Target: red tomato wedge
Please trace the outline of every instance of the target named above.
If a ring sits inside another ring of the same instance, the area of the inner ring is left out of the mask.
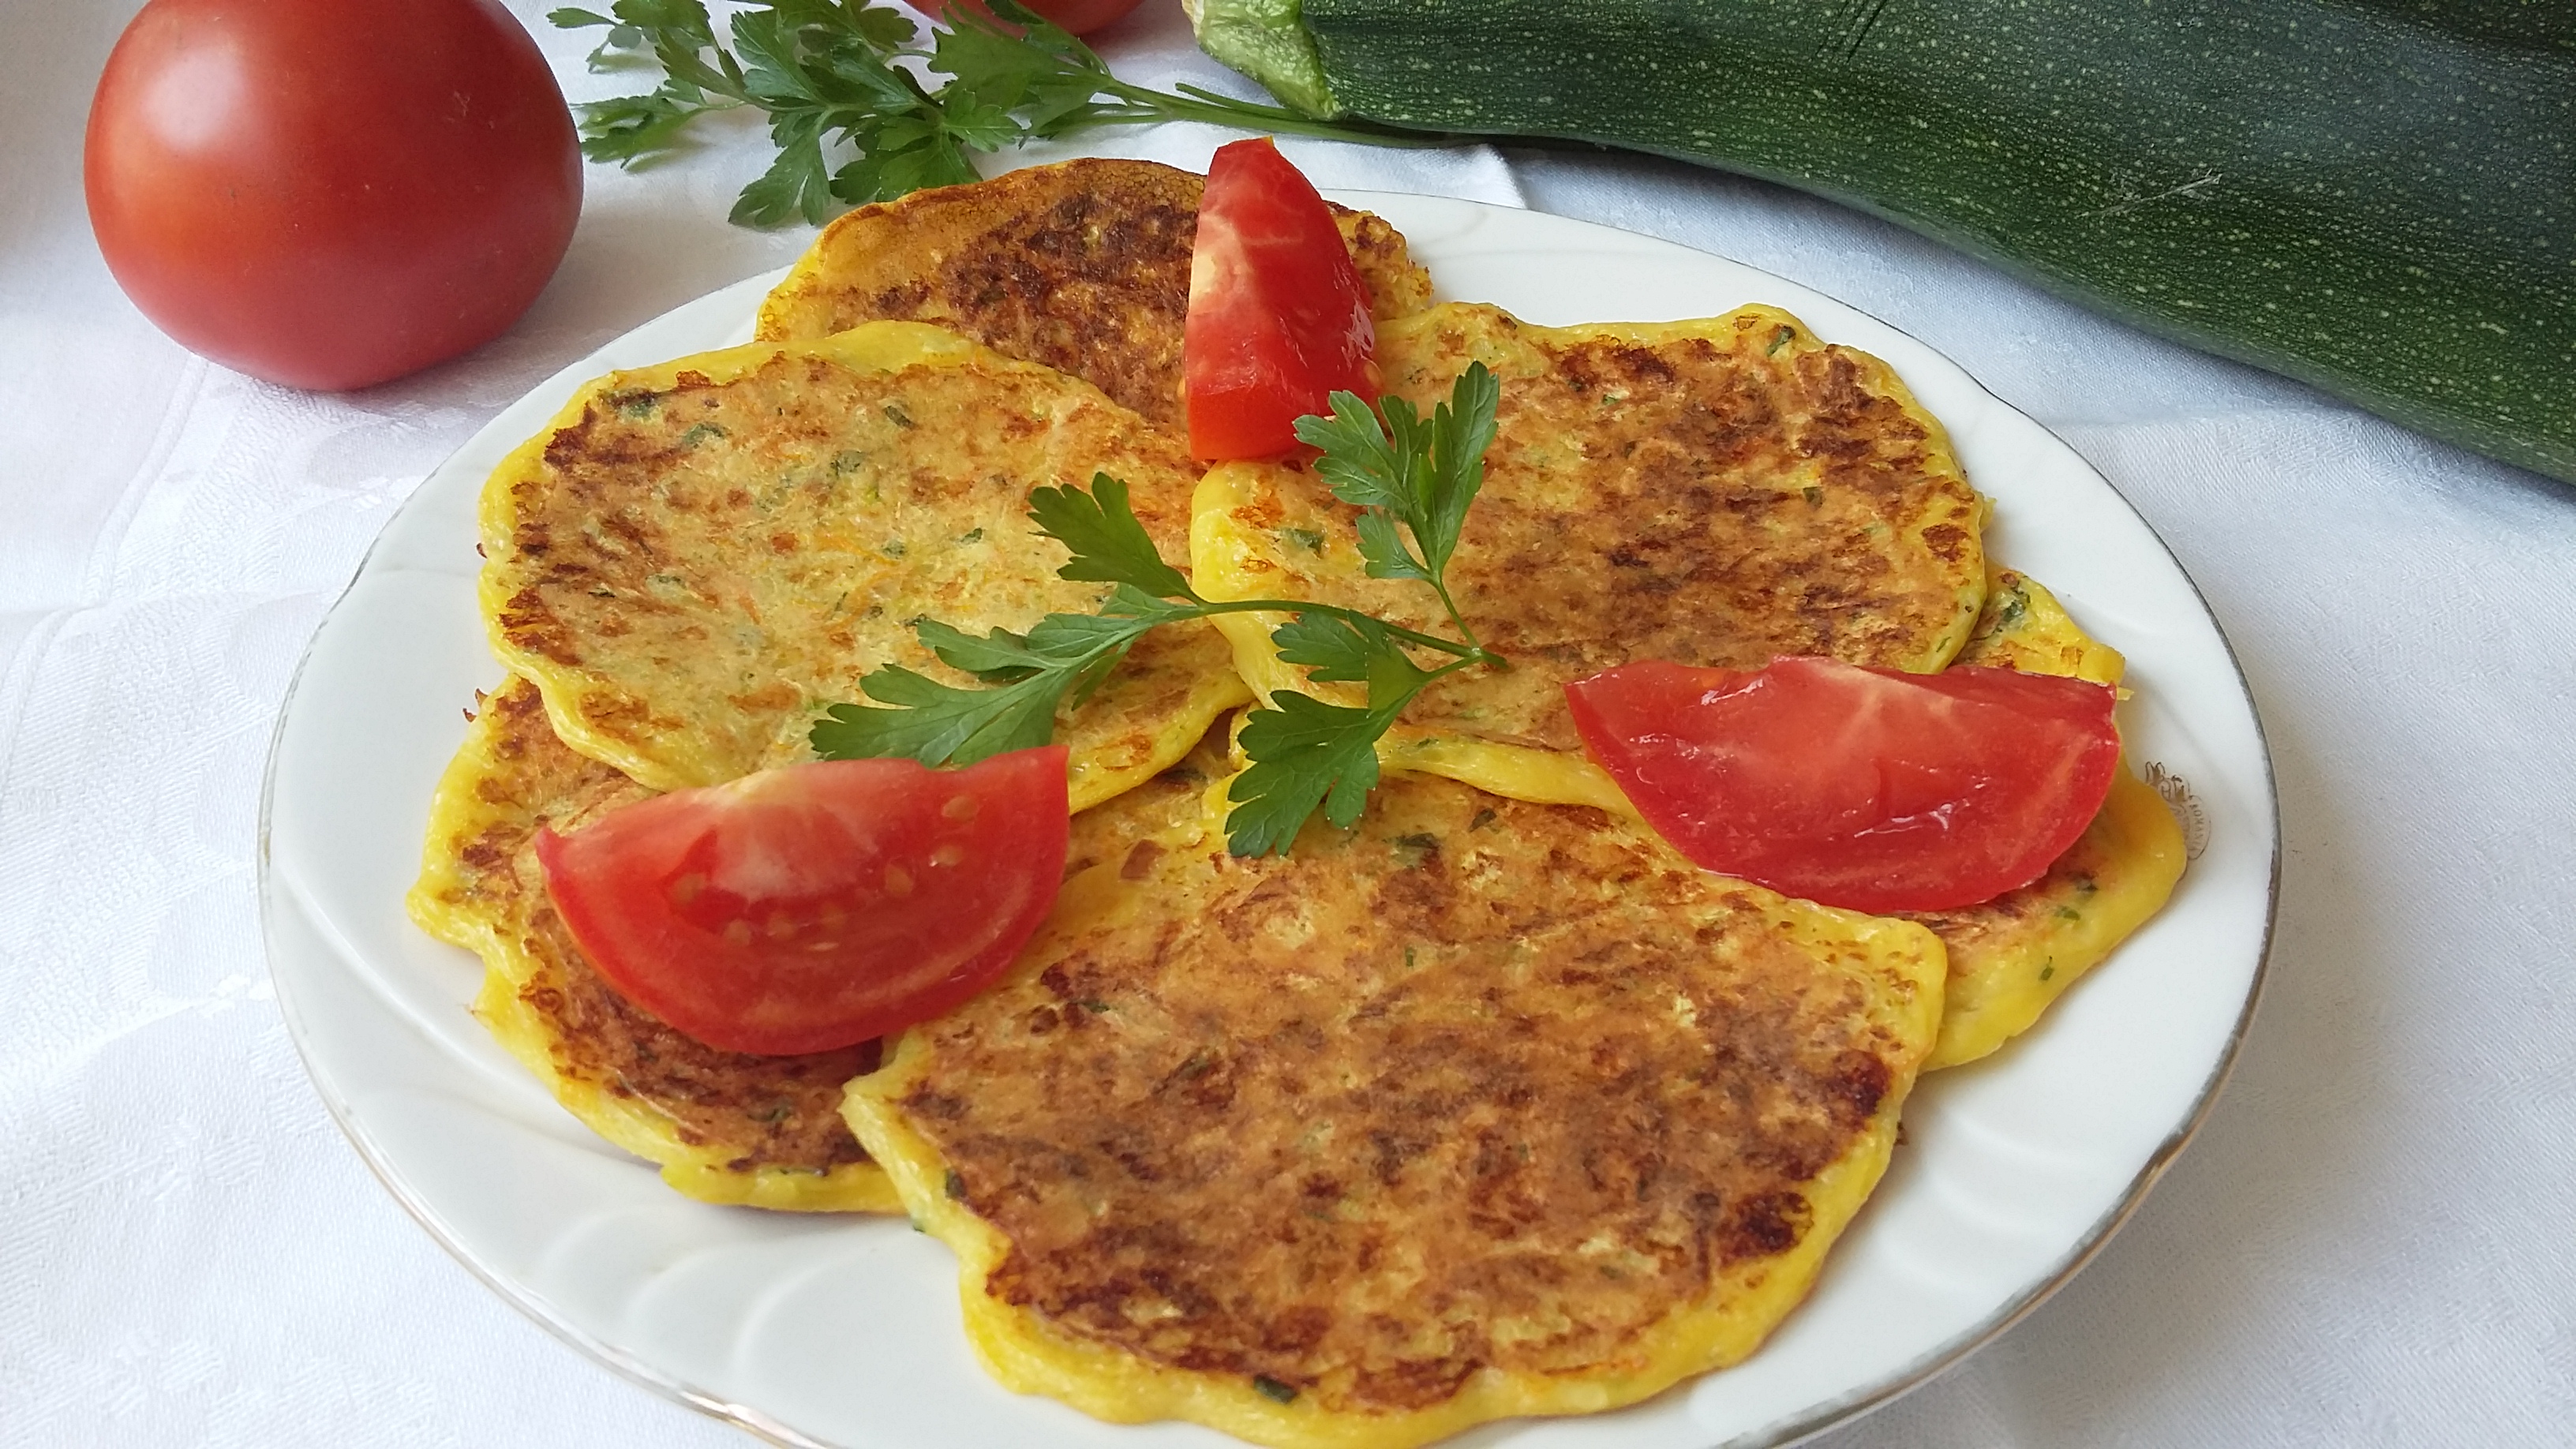
[[[1292,426],[1301,415],[1328,413],[1330,393],[1346,389],[1374,401],[1379,386],[1370,298],[1328,209],[1311,183],[1265,138],[1227,144],[1212,159],[1198,214],[1184,332],[1185,392],[1191,450],[1203,460],[1275,457],[1299,447]]]
[[[1612,775],[1647,822],[1697,865],[1822,903],[1873,912],[1946,910],[1981,902],[2034,880],[2075,841],[2103,804],[2120,757],[2112,688],[2076,679],[1967,666],[1927,676],[1794,656],[1752,673],[1640,661],[1566,686],[1573,715],[1594,759]]]
[[[936,1016],[970,997],[1002,972],[1053,907],[1069,840],[1065,747],[1005,753],[963,770],[935,771],[909,760],[879,759],[801,764],[706,788],[678,791],[618,809],[567,835],[541,830],[536,846],[551,898],[591,963],[629,999],[681,1032],[722,1049],[782,1056],[845,1047]]]

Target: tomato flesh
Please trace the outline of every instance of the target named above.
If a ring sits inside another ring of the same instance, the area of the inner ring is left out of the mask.
[[[1370,299],[1331,213],[1311,183],[1264,138],[1228,144],[1214,154],[1198,214],[1184,332],[1185,397],[1191,450],[1202,460],[1269,458],[1298,448],[1293,425],[1298,417],[1329,412],[1329,394],[1344,389],[1374,401],[1379,387]]]
[[[1971,666],[1925,675],[1792,656],[1756,672],[1695,668],[1655,660],[1624,665],[1566,687],[1575,721],[1594,759],[1613,776],[1647,822],[1697,865],[1822,903],[1874,912],[1946,910],[1974,904],[2033,881],[2075,841],[2103,804],[2120,758],[2111,687],[2074,679]]]
[[[543,287],[567,248],[581,207],[581,164],[573,122],[544,56],[499,0],[150,0],[113,49],[93,102],[85,141],[85,189],[94,230],[111,272],[139,309],[179,344],[243,373],[294,386],[340,390],[383,381],[466,351],[508,328]]]
[[[1005,969],[1053,906],[1068,846],[1066,748],[1054,746],[999,755],[964,770],[935,771],[909,760],[879,759],[807,763],[626,805],[569,834],[540,830],[536,847],[550,897],[591,964],[629,999],[681,1032],[722,1049],[783,1056],[846,1047],[938,1015],[968,999]]]

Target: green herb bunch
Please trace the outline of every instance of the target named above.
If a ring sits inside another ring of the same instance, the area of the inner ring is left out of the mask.
[[[659,67],[662,81],[648,93],[577,105],[584,155],[629,166],[676,149],[689,123],[708,113],[751,107],[766,113],[779,157],[739,198],[730,219],[751,227],[823,221],[843,206],[892,199],[922,188],[977,180],[967,154],[1102,126],[1181,120],[1387,144],[1435,144],[1444,138],[1347,122],[1328,122],[1186,85],[1167,93],[1120,82],[1084,43],[1009,0],[991,0],[995,20],[962,9],[948,12],[944,29],[923,26],[910,11],[859,0],[772,0],[736,11],[720,38],[702,0],[614,0],[607,14],[569,6],[548,13],[558,28],[609,30],[590,62],[594,70]]]
[[[1072,554],[1059,577],[1114,585],[1096,614],[1049,614],[1024,634],[996,629],[980,638],[930,619],[915,622],[916,637],[942,661],[981,680],[985,688],[952,686],[894,665],[868,673],[859,684],[874,705],[835,704],[811,731],[811,744],[822,758],[912,757],[930,765],[961,764],[1050,742],[1059,705],[1086,700],[1139,638],[1164,624],[1244,611],[1289,614],[1270,635],[1282,658],[1318,681],[1364,684],[1365,704],[1339,705],[1284,691],[1249,716],[1237,740],[1250,763],[1229,788],[1228,845],[1237,856],[1283,853],[1318,808],[1337,827],[1355,825],[1380,774],[1374,746],[1423,689],[1462,669],[1505,666],[1478,642],[1457,608],[1444,576],[1483,478],[1483,455],[1494,435],[1498,384],[1483,364],[1473,364],[1427,420],[1402,398],[1382,398],[1377,413],[1351,392],[1331,395],[1332,415],[1299,419],[1296,436],[1322,451],[1315,468],[1339,499],[1360,509],[1357,538],[1371,578],[1417,580],[1435,591],[1458,638],[1411,630],[1354,610],[1303,600],[1208,601],[1160,556],[1131,508],[1125,483],[1098,473],[1089,492],[1076,487],[1033,489],[1029,517]],[[1416,651],[1447,657],[1427,668]]]

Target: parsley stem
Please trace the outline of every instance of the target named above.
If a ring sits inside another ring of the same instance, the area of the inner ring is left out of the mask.
[[[1479,647],[1471,650],[1465,655],[1428,672],[1411,694],[1406,697],[1406,703],[1444,676],[1481,664],[1496,669],[1508,668],[1503,658],[1491,654]]]
[[[1464,639],[1466,647],[1464,652],[1468,658],[1485,662],[1498,669],[1507,667],[1499,657],[1488,654],[1472,631],[1455,602],[1443,578],[1435,577],[1428,581],[1442,602],[1452,623]]]
[[[1193,604],[1192,616],[1226,613],[1271,612],[1298,614],[1323,614],[1378,627],[1407,642],[1462,658],[1458,662],[1469,663],[1480,660],[1500,664],[1500,660],[1469,640],[1467,644],[1395,625],[1354,609],[1308,601],[1257,599]],[[1444,664],[1443,671],[1457,666]]]
[[[1400,695],[1381,706],[1368,709],[1368,735],[1371,740],[1381,739],[1413,701],[1444,677],[1484,662],[1500,666],[1501,660],[1478,650],[1468,656],[1459,658],[1427,672]]]
[[[1102,84],[1100,93],[1118,96],[1129,108],[1076,118],[1064,127],[1068,131],[1109,124],[1144,124],[1176,120],[1201,122],[1242,130],[1266,131],[1396,148],[1425,148],[1456,144],[1458,138],[1444,133],[1416,132],[1347,121],[1323,121],[1283,108],[1240,100],[1184,84],[1173,93],[1159,92],[1112,79]]]

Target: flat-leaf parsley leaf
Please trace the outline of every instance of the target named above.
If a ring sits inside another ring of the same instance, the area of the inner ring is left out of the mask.
[[[558,28],[608,30],[590,62],[594,71],[661,70],[663,80],[650,92],[577,105],[582,150],[591,160],[632,166],[672,151],[691,122],[708,113],[750,107],[766,112],[778,157],[765,173],[745,187],[731,215],[736,224],[761,227],[826,220],[842,206],[889,200],[922,188],[977,180],[969,155],[1096,127],[1180,120],[1389,145],[1437,145],[1450,138],[1353,122],[1322,122],[1286,108],[1243,101],[1185,84],[1168,93],[1121,82],[1083,42],[1010,0],[991,0],[992,16],[951,8],[944,29],[925,27],[908,11],[863,0],[768,0],[736,10],[720,37],[701,0],[614,0],[607,13],[570,6],[548,13]]]
[[[1353,393],[1332,394],[1333,416],[1300,419],[1298,436],[1323,451],[1316,468],[1343,500],[1360,508],[1361,543],[1373,577],[1417,579],[1434,589],[1461,637],[1452,639],[1405,628],[1354,610],[1303,600],[1206,601],[1153,547],[1119,479],[1096,473],[1092,488],[1038,488],[1029,495],[1031,520],[1072,555],[1058,576],[1114,586],[1095,614],[1048,614],[1024,635],[995,628],[979,638],[933,620],[915,621],[916,636],[944,663],[979,679],[983,688],[952,686],[900,666],[880,667],[859,682],[873,705],[837,704],[812,729],[811,744],[824,759],[909,756],[930,765],[969,764],[999,752],[1049,743],[1059,707],[1086,699],[1141,635],[1165,623],[1235,612],[1286,612],[1270,638],[1284,661],[1304,667],[1314,681],[1365,684],[1365,704],[1343,705],[1283,692],[1248,717],[1237,740],[1251,764],[1229,786],[1228,845],[1237,856],[1284,853],[1316,810],[1342,829],[1355,825],[1380,777],[1375,745],[1423,689],[1462,668],[1506,666],[1475,640],[1447,589],[1444,575],[1483,477],[1482,454],[1493,438],[1499,387],[1483,364],[1471,364],[1427,423],[1398,397],[1380,400],[1386,423]],[[1416,662],[1416,649],[1450,656],[1434,668]]]

